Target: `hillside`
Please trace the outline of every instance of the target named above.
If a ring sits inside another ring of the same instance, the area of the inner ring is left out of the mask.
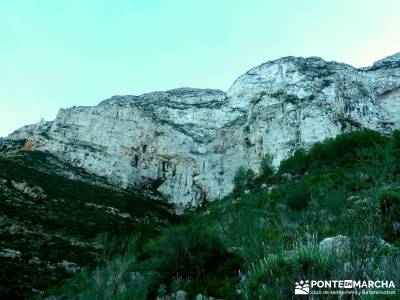
[[[108,184],[104,179],[87,173],[82,169],[73,167],[61,161],[49,153],[34,151],[19,151],[23,145],[23,141],[3,142],[0,146],[0,293],[0,299],[24,299],[29,296],[41,293],[61,280],[70,276],[84,266],[88,267],[97,265],[101,256],[105,253],[111,254],[116,250],[109,246],[111,240],[120,240],[134,233],[143,241],[154,234],[168,223],[175,219],[170,212],[170,206],[163,201],[161,197],[150,191],[125,190]]]
[[[179,224],[164,228],[161,234],[144,245],[133,239],[130,248],[107,260],[95,270],[87,268],[57,288],[47,292],[56,299],[163,299],[212,299],[292,299],[295,282],[301,280],[321,279],[393,280],[399,298],[400,240],[400,132],[396,131],[391,135],[384,135],[368,129],[341,135],[316,144],[309,151],[299,150],[281,164],[278,170],[272,170],[269,157],[264,159],[259,174],[241,167],[236,173],[233,192],[221,199],[185,213]],[[395,299],[393,295],[370,295],[361,299]],[[337,296],[324,296],[323,299],[337,299]]]

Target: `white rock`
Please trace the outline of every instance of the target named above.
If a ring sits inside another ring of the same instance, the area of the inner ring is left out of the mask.
[[[17,182],[13,180],[11,180],[11,185],[17,190],[33,198],[38,199],[46,199],[47,197],[47,195],[46,195],[41,187],[37,186],[32,187],[28,185],[29,184],[23,181],[21,182]]]
[[[326,238],[319,243],[319,250],[322,252],[328,253],[339,257],[342,257],[348,254],[350,250],[350,238],[342,235],[338,235],[338,236]]]
[[[271,156],[275,167],[299,147],[307,148],[316,142],[359,127],[366,127],[386,133],[400,127],[400,71],[399,54],[377,62],[373,67],[357,69],[345,64],[325,61],[316,57],[305,58],[287,57],[265,63],[250,70],[237,79],[227,93],[217,90],[184,88],[135,96],[115,96],[94,107],[75,107],[60,110],[55,120],[24,127],[10,135],[8,139],[30,139],[34,149],[50,152],[64,160],[98,175],[107,177],[110,181],[125,187],[146,185],[161,180],[158,190],[172,202],[182,206],[195,206],[206,200],[212,200],[230,193],[235,172],[241,165],[257,172],[262,158],[267,154]]]
[[[76,263],[70,262],[66,260],[61,261],[63,262],[58,263],[59,266],[64,268],[68,273],[74,273],[80,270],[80,268]]]
[[[173,294],[173,299],[176,300],[186,300],[187,298],[187,293],[185,291],[179,290],[177,292]]]
[[[10,249],[3,249],[1,250],[0,251],[0,257],[7,258],[17,258],[22,256],[22,255],[21,251]]]

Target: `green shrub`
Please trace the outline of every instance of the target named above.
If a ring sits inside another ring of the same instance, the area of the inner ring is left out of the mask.
[[[395,155],[399,157],[400,157],[400,130],[395,130],[392,134],[392,138],[393,144],[395,151]]]
[[[383,217],[383,227],[384,234],[386,239],[390,241],[394,241],[399,238],[398,230],[395,230],[394,225],[396,222],[400,222],[400,191],[397,189],[389,189],[382,192],[379,198],[380,202],[381,213]]]
[[[311,194],[306,182],[302,181],[292,182],[282,185],[281,190],[281,198],[283,203],[285,203],[288,208],[294,210],[302,210],[306,208],[311,199]]]
[[[193,296],[200,294],[204,294],[216,297],[233,298],[236,284],[238,279],[237,275],[242,262],[240,258],[234,254],[227,251],[222,243],[219,239],[204,228],[187,226],[173,229],[159,239],[148,246],[148,253],[151,258],[151,269],[155,270],[159,275],[159,280],[153,283],[153,287],[152,296],[156,296],[156,292],[161,284],[165,284],[170,293],[174,280],[180,280],[188,292]]]
[[[399,190],[393,189],[389,189],[382,192],[379,198],[380,202],[380,206],[381,214],[383,217],[384,222],[383,227],[384,225],[384,230],[385,238],[391,241],[393,241],[399,238],[398,232],[394,228],[394,222],[400,222],[400,194]]]
[[[292,299],[296,281],[312,278],[321,278],[328,279],[332,277],[332,271],[335,261],[331,256],[325,253],[320,253],[316,245],[298,245],[293,251],[287,252],[283,251],[276,255],[272,255],[264,258],[257,264],[252,266],[247,274],[247,278],[243,290],[243,295],[245,299]]]
[[[393,163],[396,175],[400,174],[400,130],[395,130],[392,135],[392,144],[393,148],[392,148],[394,160]]]
[[[246,189],[250,189],[250,188],[254,187],[253,179],[255,175],[253,170],[249,169],[247,170],[243,167],[239,167],[235,174],[233,181],[234,187],[234,192],[239,193]]]
[[[395,221],[400,219],[400,192],[397,190],[389,189],[382,192],[379,199],[380,201],[381,212],[383,216],[387,217],[390,221]]]
[[[309,158],[305,150],[303,149],[297,149],[291,157],[281,162],[279,169],[279,174],[287,173],[296,174],[303,174],[309,169],[310,161],[309,163]]]
[[[313,145],[309,152],[309,158],[314,168],[317,168],[323,165],[342,165],[347,164],[355,160],[357,157],[359,149],[373,148],[379,145],[383,145],[387,142],[387,138],[375,131],[365,129],[360,131],[352,132],[340,135],[334,138],[328,139],[321,143],[317,143]]]
[[[66,279],[63,281],[56,287],[54,287],[46,292],[45,296],[55,295],[69,299],[73,299],[77,295],[81,293],[89,288],[91,284],[91,276],[89,272],[85,269],[83,269],[75,274],[72,278]]]
[[[267,183],[268,184],[273,182],[274,178],[274,170],[272,166],[272,162],[270,157],[267,155],[262,159],[260,169],[260,175],[256,177],[255,182],[258,186],[259,185],[263,183]]]
[[[314,171],[320,171],[322,166],[341,166],[355,161],[360,159],[360,152],[358,151],[385,145],[388,140],[386,137],[375,131],[364,129],[364,130],[343,134],[336,137],[327,139],[323,142],[319,142],[315,144],[307,151],[300,149],[294,152],[293,156],[282,162],[279,169],[279,173],[303,174],[310,169]]]

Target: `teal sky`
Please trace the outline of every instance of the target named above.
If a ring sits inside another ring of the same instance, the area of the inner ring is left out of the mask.
[[[216,88],[227,90],[235,78],[250,68],[268,60],[290,55],[301,56],[320,56],[327,60],[335,60],[358,66],[366,66],[383,57],[400,51],[400,0],[394,0],[270,0],[226,0],[203,0],[199,1],[181,0],[92,0],[57,0],[0,0],[0,137],[23,125],[37,122],[42,118],[49,120],[54,118],[59,108],[77,105],[93,105],[113,95],[136,94],[179,87]]]

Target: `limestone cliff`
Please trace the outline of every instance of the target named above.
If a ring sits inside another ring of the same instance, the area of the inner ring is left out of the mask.
[[[387,133],[400,127],[400,53],[381,60],[370,67],[357,69],[345,64],[325,61],[317,57],[304,58],[287,57],[265,63],[250,70],[238,78],[227,92],[218,90],[183,88],[162,92],[155,92],[137,96],[115,96],[94,107],[76,107],[61,109],[53,122],[42,122],[24,127],[11,134],[7,139],[27,139],[31,149],[48,151],[62,159],[95,174],[107,177],[111,182],[126,187],[130,186],[153,185],[172,202],[181,205],[196,205],[207,199],[211,200],[225,195],[231,190],[233,176],[238,167],[243,166],[257,170],[261,160],[268,153],[276,166],[297,148],[304,147],[346,131],[364,127]]]

